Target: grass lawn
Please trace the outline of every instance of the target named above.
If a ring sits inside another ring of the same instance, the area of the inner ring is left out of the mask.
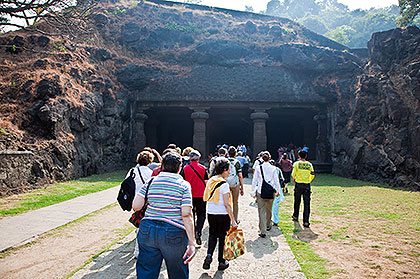
[[[104,190],[116,186],[120,185],[126,174],[125,170],[86,177],[76,180],[58,183],[49,186],[43,189],[39,189],[24,193],[7,197],[0,198],[0,217],[15,215],[61,202],[80,196]]]
[[[309,278],[420,278],[420,192],[412,192],[400,189],[395,189],[382,185],[338,177],[333,175],[319,174],[312,183],[310,229],[302,229],[302,219],[303,201],[301,207],[299,223],[294,223],[291,219],[293,207],[293,187],[289,186],[290,194],[285,197],[286,201],[280,204],[280,226],[290,246],[305,274]]]

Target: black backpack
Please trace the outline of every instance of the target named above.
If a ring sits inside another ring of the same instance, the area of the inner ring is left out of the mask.
[[[134,168],[132,168],[129,176],[126,178],[124,180],[121,184],[117,199],[118,202],[122,209],[127,211],[131,211],[132,207],[132,203],[135,195],[135,191],[136,185],[134,179],[135,177]]]

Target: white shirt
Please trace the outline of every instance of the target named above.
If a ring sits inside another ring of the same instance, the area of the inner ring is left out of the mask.
[[[226,182],[219,187],[219,200],[218,204],[211,202],[207,202],[208,206],[207,211],[209,214],[218,215],[223,215],[228,214],[224,204],[223,195],[229,193],[230,189],[229,190],[229,186]]]
[[[257,159],[254,163],[252,168],[255,170],[260,167],[258,166],[261,165],[263,161],[260,157],[259,159]]]
[[[139,192],[141,188],[144,184],[141,178],[140,179],[139,170],[141,173],[141,175],[144,181],[145,182],[146,182],[150,179],[153,172],[149,167],[145,166],[140,166],[137,164],[134,168],[134,172],[135,176],[134,179],[136,187],[135,193],[137,194]],[[131,169],[127,172],[126,178],[130,175]]]
[[[280,184],[278,174],[276,167],[272,165],[268,162],[265,162],[261,165],[263,170],[265,181],[269,184],[278,192],[280,192]],[[263,179],[261,174],[261,170],[260,166],[259,166],[255,168],[255,172],[253,176],[252,184],[252,188],[251,195],[254,196],[258,193],[261,194],[261,188]]]

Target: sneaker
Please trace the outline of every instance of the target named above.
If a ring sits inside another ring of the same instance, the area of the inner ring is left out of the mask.
[[[204,261],[203,265],[203,269],[207,269],[206,270],[210,269],[210,265],[212,261],[212,257],[209,255],[208,254]]]
[[[305,228],[309,228],[310,224],[309,222],[304,222],[303,225]]]
[[[259,236],[263,238],[267,237],[266,236],[266,234],[264,234],[260,233]]]
[[[294,221],[298,221],[298,218],[294,216],[292,216],[292,220]]]
[[[288,188],[286,187],[285,189],[285,193],[288,193]]]
[[[228,268],[229,266],[229,262],[225,260],[224,262],[219,262],[218,269],[219,270],[224,270]]]

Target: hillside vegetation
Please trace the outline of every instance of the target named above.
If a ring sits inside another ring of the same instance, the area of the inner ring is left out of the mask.
[[[371,38],[372,33],[389,30],[397,27],[396,20],[400,15],[398,6],[394,5],[384,8],[372,8],[368,10],[357,9],[352,11],[345,5],[337,2],[337,0],[322,0],[318,1],[312,0],[271,0],[267,5],[266,14],[291,19],[300,23],[311,30],[316,32],[347,46],[353,48],[365,48],[369,39]],[[420,17],[414,20],[415,25],[420,26]]]

